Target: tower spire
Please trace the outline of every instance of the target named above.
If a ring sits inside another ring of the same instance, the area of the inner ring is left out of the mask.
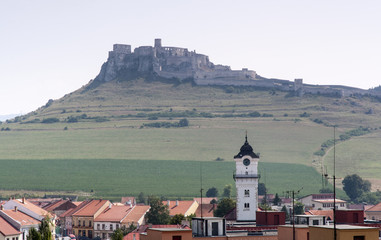
[[[249,142],[247,140],[247,131],[246,129],[245,142],[245,143]]]

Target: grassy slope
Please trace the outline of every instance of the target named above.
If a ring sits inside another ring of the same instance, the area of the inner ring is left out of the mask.
[[[24,173],[20,170],[25,165],[23,160],[64,159],[59,162],[71,168],[63,170],[62,166],[56,166],[60,171],[51,176],[58,176],[60,172],[67,173],[82,184],[63,184],[56,182],[49,189],[56,188],[70,190],[74,187],[86,191],[97,186],[91,179],[95,178],[103,182],[115,175],[105,175],[103,171],[93,175],[97,168],[88,166],[94,164],[103,170],[103,163],[112,162],[110,170],[128,175],[137,173],[139,181],[155,174],[142,172],[144,168],[138,164],[133,168],[123,167],[128,161],[104,160],[102,159],[136,160],[147,160],[147,162],[138,161],[139,164],[145,164],[154,160],[168,167],[168,161],[157,160],[183,160],[184,163],[170,163],[174,164],[192,164],[191,161],[202,161],[214,164],[213,160],[219,157],[229,162],[242,144],[245,130],[249,132],[249,141],[253,146],[255,151],[261,153],[261,161],[271,167],[271,171],[266,171],[266,181],[271,191],[281,192],[298,184],[300,179],[314,179],[314,186],[305,187],[306,193],[320,188],[320,176],[310,165],[320,169],[320,159],[312,155],[324,141],[332,137],[332,128],[310,121],[317,118],[328,124],[339,124],[338,133],[360,126],[369,126],[373,128],[381,126],[380,105],[367,99],[321,97],[323,96],[286,97],[286,93],[280,92],[271,95],[269,91],[247,91],[235,88],[235,93],[226,93],[223,88],[203,87],[196,87],[186,84],[177,86],[161,83],[146,83],[141,80],[121,83],[108,83],[83,94],[81,89],[58,100],[47,108],[42,108],[27,116],[23,121],[29,121],[38,118],[58,117],[62,122],[51,124],[2,124],[0,127],[10,127],[11,131],[0,131],[0,159],[4,160],[3,164],[15,164],[12,169],[19,169],[18,175]],[[238,114],[256,111],[275,115],[270,118],[189,118],[191,126],[187,128],[155,129],[138,129],[143,123],[158,121],[178,121],[179,118],[171,119],[149,120],[135,117],[125,118],[120,116],[131,114],[162,112],[169,112],[171,108],[175,112],[188,110],[216,114],[231,113]],[[191,175],[184,174],[179,178],[157,180],[176,182],[180,187],[162,189],[156,186],[151,189],[161,189],[164,195],[179,195],[183,186],[198,178],[198,170],[193,170]],[[356,151],[363,149],[361,145],[370,146],[376,139],[363,137],[350,140],[341,146],[360,140],[358,149],[350,145],[345,152],[354,156]],[[107,117],[110,121],[100,123],[90,119],[74,123],[63,122],[69,116],[77,116],[83,114],[92,117],[100,116]],[[220,189],[228,182],[232,182],[231,173],[218,172],[211,170],[206,174],[217,173],[213,178]],[[100,188],[98,194],[110,195],[122,193],[134,194],[142,190],[124,190],[114,182],[112,192],[107,192],[108,187]],[[55,168],[54,160],[32,161],[29,170],[38,176],[42,174],[40,163]],[[365,159],[361,156],[352,160],[352,165],[342,165],[342,169],[361,166],[365,162],[376,162],[376,156],[372,154]],[[42,178],[26,182],[25,189],[41,189]],[[375,168],[363,172],[368,178],[381,179]],[[15,180],[10,177],[4,179],[3,189],[22,185],[13,184]],[[284,167],[283,163],[297,163],[292,170]],[[304,112],[311,114],[310,118],[302,118],[298,115]],[[371,107],[375,113],[371,115],[364,114]],[[7,172],[3,167],[0,176]],[[45,170],[49,172],[55,172],[54,168]],[[185,183],[177,182],[181,178]],[[304,172],[310,173],[305,177]],[[12,159],[19,161],[6,161]],[[65,132],[64,127],[69,127]]]

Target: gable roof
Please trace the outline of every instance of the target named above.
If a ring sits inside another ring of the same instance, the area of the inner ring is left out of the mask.
[[[12,209],[13,210],[9,209],[10,210],[0,210],[1,212],[19,223],[20,223],[21,226],[36,225],[40,224],[40,221],[20,211]]]
[[[135,205],[136,201],[135,202],[135,197],[122,197],[121,199],[121,203],[123,204],[127,204],[129,202],[134,205]]]
[[[214,211],[217,207],[217,204],[201,204],[203,205],[199,205],[195,213],[196,215],[196,217],[214,217]],[[202,210],[202,216],[201,213],[201,208]]]
[[[2,217],[0,215],[0,233],[4,236],[14,235],[21,234],[21,232],[16,229]]]
[[[69,217],[73,215],[72,214],[78,211],[85,206],[91,201],[87,200],[85,201],[84,201],[76,207],[71,209],[68,209],[67,211],[60,215],[61,218],[65,217]]]
[[[5,209],[13,209],[15,205],[16,206],[18,207],[19,211],[26,212],[24,213],[31,215],[35,215],[33,214],[40,216],[37,218],[41,218],[41,219],[46,216],[48,216],[52,219],[54,215],[50,213],[42,208],[23,198],[24,199],[15,199],[7,201],[4,205],[3,205]],[[29,211],[31,212],[27,212],[27,210]]]
[[[123,220],[122,222],[125,223],[136,223],[147,213],[150,208],[150,206],[146,205],[137,205],[133,207],[133,208],[129,213]]]
[[[57,208],[69,201],[70,200],[57,200],[59,201],[55,201],[51,203],[46,206],[43,207],[43,209],[45,209],[47,211],[52,212]]]
[[[104,200],[100,199],[98,200],[92,200],[82,208],[71,215],[74,216],[94,216],[98,210],[99,210],[106,204],[110,202],[108,200]]]
[[[373,212],[378,211],[376,212],[381,211],[381,203],[379,203],[375,205],[374,206],[369,208],[364,211],[366,212]]]
[[[328,220],[333,220],[334,216],[333,218],[333,210],[310,210],[304,213],[307,215],[317,215],[326,216]]]
[[[202,200],[202,204],[210,204],[210,203],[213,199],[217,201],[219,199],[216,197],[206,197],[204,198],[203,196]],[[199,204],[201,204],[201,198],[193,198],[193,200],[197,202]]]
[[[99,222],[120,222],[129,214],[132,209],[132,207],[124,205],[124,206],[115,205],[111,205],[111,207],[109,207],[104,210],[96,217],[94,221]]]
[[[186,213],[194,203],[198,204],[197,203],[196,201],[178,201],[180,200],[173,201],[167,200],[169,201],[163,201],[162,203],[165,205],[167,205],[170,213],[168,214],[171,216],[173,216],[177,214],[181,214],[185,215]]]

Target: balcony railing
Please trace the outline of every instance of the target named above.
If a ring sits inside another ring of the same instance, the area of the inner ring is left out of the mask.
[[[238,178],[238,179],[241,178],[260,178],[260,174],[237,174],[233,173],[233,178],[234,180]]]

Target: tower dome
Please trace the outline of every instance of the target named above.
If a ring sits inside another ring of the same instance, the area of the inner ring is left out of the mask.
[[[247,139],[247,135],[246,134],[245,141],[245,142],[240,149],[240,152],[235,156],[233,157],[236,158],[241,158],[246,155],[251,156],[253,158],[259,158],[259,156],[253,152],[253,150],[252,146],[248,143]]]

